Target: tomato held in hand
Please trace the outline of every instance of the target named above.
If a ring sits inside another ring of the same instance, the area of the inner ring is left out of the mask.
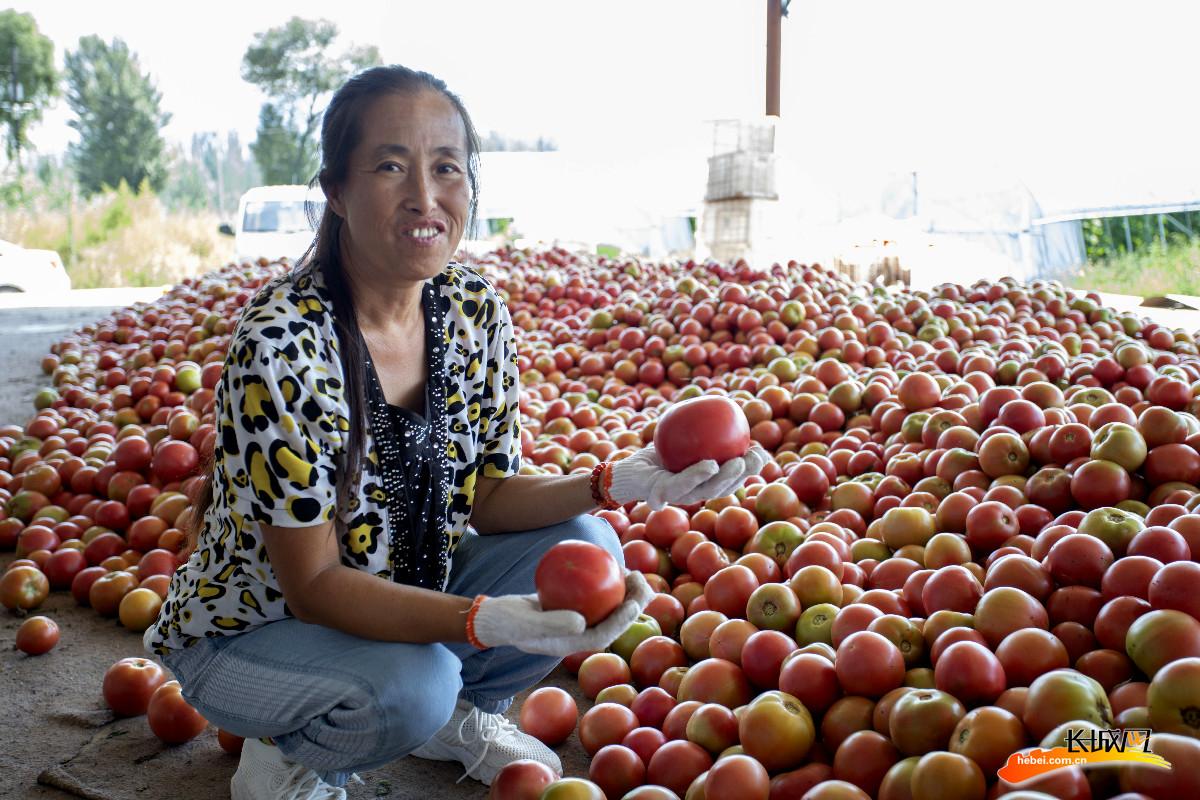
[[[131,657],[119,660],[108,669],[103,680],[103,696],[107,705],[119,716],[138,716],[146,712],[150,700],[155,691],[166,682],[166,674],[158,664],[148,659],[139,657]]]
[[[165,742],[172,744],[184,743],[194,738],[204,731],[208,724],[207,720],[182,698],[179,681],[173,680],[161,685],[151,697],[147,710],[147,720],[152,732]]]
[[[731,458],[744,456],[750,444],[749,424],[744,414],[734,401],[722,396],[701,396],[675,404],[658,419],[654,434],[654,445],[667,471],[677,472],[702,460],[711,459],[721,463]]]
[[[565,540],[553,546],[541,559],[535,573],[535,583],[539,600],[544,610],[566,609],[576,611],[584,616],[589,627],[608,617],[624,599],[625,589],[621,568],[609,553],[597,545],[581,540]]]

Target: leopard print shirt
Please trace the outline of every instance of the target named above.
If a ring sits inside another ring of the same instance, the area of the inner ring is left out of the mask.
[[[369,430],[361,479],[352,487],[338,486],[350,422],[331,304],[320,270],[304,264],[266,284],[247,305],[232,336],[216,398],[218,436],[214,452],[214,503],[205,517],[197,548],[173,576],[157,622],[143,636],[147,652],[162,656],[208,637],[236,634],[291,615],[267,557],[259,523],[282,527],[306,527],[334,520],[342,564],[393,580],[393,552],[380,458]],[[484,277],[454,261],[433,280],[445,319],[446,414],[451,482],[446,523],[451,553],[469,524],[477,476],[500,478],[516,474],[520,468],[519,385],[514,331],[507,307]]]

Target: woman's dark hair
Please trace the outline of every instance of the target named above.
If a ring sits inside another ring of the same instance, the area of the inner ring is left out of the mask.
[[[479,138],[469,114],[459,97],[449,90],[443,81],[428,73],[396,65],[369,68],[352,77],[336,91],[324,113],[321,134],[321,166],[308,185],[325,189],[341,185],[346,180],[351,155],[362,139],[361,121],[368,107],[381,96],[437,91],[452,104],[461,117],[466,133],[468,182],[471,192],[467,230],[469,236],[475,224],[478,193]],[[343,221],[327,202],[322,213],[318,203],[308,200],[305,212],[318,233],[297,264],[313,263],[321,270],[330,296],[345,382],[344,390],[349,410],[349,428],[344,473],[338,482],[346,485],[359,474],[364,456],[365,426],[368,420],[365,384],[366,355],[359,329],[352,295],[341,264],[340,237]],[[189,550],[195,546],[203,520],[214,499],[213,475],[215,466],[210,459],[204,470],[204,478],[195,493],[187,546]]]

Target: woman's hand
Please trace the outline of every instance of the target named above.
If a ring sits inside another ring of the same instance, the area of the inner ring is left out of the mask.
[[[607,618],[588,629],[584,617],[577,612],[566,610],[543,611],[536,594],[486,597],[479,603],[472,622],[476,640],[487,648],[510,645],[528,653],[560,657],[583,651],[603,650],[633,623],[655,594],[639,571],[629,571],[625,577],[625,600]]]
[[[615,502],[623,504],[644,499],[652,509],[657,510],[668,504],[687,505],[731,494],[739,488],[749,476],[760,473],[770,457],[763,448],[756,444],[751,445],[744,456],[730,459],[721,464],[711,459],[700,461],[676,473],[669,472],[663,466],[654,446],[650,444],[627,458],[614,462],[612,466],[612,481],[609,493]]]

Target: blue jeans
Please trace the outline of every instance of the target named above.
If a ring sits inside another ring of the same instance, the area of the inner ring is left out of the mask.
[[[344,786],[351,773],[374,769],[416,750],[445,725],[461,697],[488,714],[507,711],[514,695],[538,683],[559,663],[556,658],[524,653],[510,646],[480,651],[465,643],[427,644],[397,643],[364,639],[323,626],[288,618],[240,634],[211,638],[162,659],[180,681],[184,698],[214,724],[236,735],[255,738],[272,737],[285,756],[311,769],[332,786]],[[558,541],[581,538],[604,547],[623,564],[619,541],[608,522],[594,516],[579,516],[553,526],[520,533],[464,536],[454,554],[447,592],[461,596],[523,594],[534,592],[534,572],[541,555]]]

